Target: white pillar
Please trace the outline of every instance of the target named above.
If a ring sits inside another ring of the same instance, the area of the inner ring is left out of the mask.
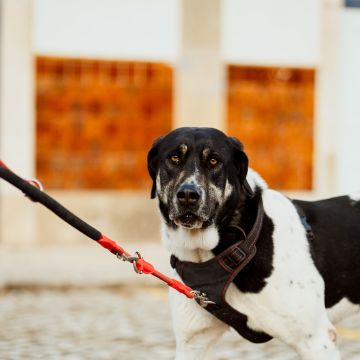
[[[335,130],[337,119],[337,78],[339,42],[340,10],[341,11],[342,0],[322,0],[322,6],[321,27],[320,55],[319,64],[317,71],[315,99],[316,109],[315,107],[314,148],[314,164],[313,185],[314,191],[318,197],[322,197],[334,195],[335,189],[335,146],[337,134]]]
[[[224,129],[224,107],[225,67],[220,59],[221,0],[181,0],[181,32],[182,36],[179,59],[176,65],[174,93],[175,99],[174,120],[174,127],[187,126],[209,126]]]
[[[31,0],[2,0],[1,5],[0,44],[1,48],[0,83],[0,158],[23,177],[33,177],[35,164],[34,157],[34,102],[33,59],[31,47]],[[29,241],[33,241],[35,228],[34,213],[34,206],[28,201],[15,189],[1,181],[0,186],[0,240],[2,244]]]
[[[341,8],[340,28],[339,55],[339,62],[337,74],[338,77],[337,96],[338,105],[336,131],[337,136],[335,164],[336,174],[336,191],[339,193],[360,192],[360,163],[359,159],[360,149],[360,142],[359,138],[360,130],[360,55],[360,8]]]

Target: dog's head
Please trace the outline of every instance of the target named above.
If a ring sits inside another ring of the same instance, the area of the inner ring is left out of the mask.
[[[205,228],[213,223],[225,202],[235,193],[251,194],[252,192],[246,180],[248,165],[248,159],[243,150],[243,146],[237,139],[227,136],[220,131],[212,128],[195,128],[188,127],[177,129],[156,140],[148,154],[148,169],[153,182],[151,197],[159,196],[160,209],[168,225],[179,226],[189,229],[196,229]]]

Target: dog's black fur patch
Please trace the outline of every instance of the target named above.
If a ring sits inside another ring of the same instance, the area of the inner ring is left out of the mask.
[[[360,257],[360,214],[356,206],[353,206],[353,201],[347,196],[337,197],[313,202],[307,201],[294,200],[294,203],[303,210],[314,234],[314,238],[310,242],[311,255],[318,270],[324,279],[325,283],[325,304],[327,308],[331,307],[345,297],[353,303],[360,304],[360,265],[359,261]]]

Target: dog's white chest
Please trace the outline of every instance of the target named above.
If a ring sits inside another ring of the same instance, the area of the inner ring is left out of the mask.
[[[162,234],[162,240],[169,251],[182,261],[203,262],[208,260],[213,257],[211,249],[215,248],[219,240],[219,236],[216,228],[212,226],[206,229],[202,230],[195,229],[190,231],[182,228],[173,229],[169,228],[162,222],[161,232]]]

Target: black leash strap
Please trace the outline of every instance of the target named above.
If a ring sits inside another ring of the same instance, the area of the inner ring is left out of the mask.
[[[0,160],[0,177],[20,190],[33,201],[41,203],[43,205],[62,219],[85,235],[96,241],[100,239],[102,235],[101,232],[96,229],[78,217],[54,199],[27,181],[17,175],[9,169]]]
[[[127,252],[115,242],[84,221],[67,209],[54,199],[39,189],[37,181],[26,181],[13,172],[0,160],[0,177],[20,190],[28,197],[35,202],[39,202],[67,223],[108,250],[122,260],[127,261],[132,263],[135,271],[140,274],[150,274],[154,276],[179,292],[191,299],[196,299],[205,308],[210,302],[204,293],[194,290],[177,280],[169,277],[159,271],[150,263],[143,258],[138,251],[133,256]]]

